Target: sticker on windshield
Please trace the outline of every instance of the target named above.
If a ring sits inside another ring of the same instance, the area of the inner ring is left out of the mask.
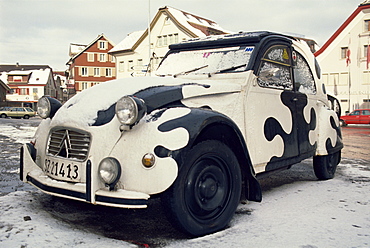
[[[254,49],[254,47],[246,47],[244,51],[248,53],[252,53]]]

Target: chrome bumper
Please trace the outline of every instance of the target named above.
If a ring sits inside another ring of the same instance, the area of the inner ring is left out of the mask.
[[[92,179],[91,161],[89,159],[86,163],[86,183],[74,183],[59,181],[51,178],[45,174],[42,170],[35,162],[36,150],[32,144],[28,143],[23,145],[20,152],[20,179],[24,182],[30,183],[44,192],[51,195],[87,202],[94,204],[101,205],[123,208],[146,208],[150,197],[148,194],[120,189],[116,191],[111,191],[104,189],[94,190],[94,183]]]

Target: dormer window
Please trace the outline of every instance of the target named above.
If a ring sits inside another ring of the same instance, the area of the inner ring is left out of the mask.
[[[365,20],[364,23],[364,32],[369,32],[370,31],[370,27],[369,23],[370,25],[370,20]]]

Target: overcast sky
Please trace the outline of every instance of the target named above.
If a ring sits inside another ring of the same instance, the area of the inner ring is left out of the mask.
[[[363,0],[212,0],[150,0],[150,12],[149,8],[149,0],[0,0],[0,64],[38,64],[49,65],[55,70],[65,70],[68,59],[69,43],[88,44],[99,35],[103,33],[113,42],[117,44],[126,37],[129,32],[146,29],[148,22],[148,15],[153,18],[159,8],[167,5],[215,21],[223,28],[232,31],[247,31],[264,30],[300,34],[313,39],[321,46],[351,14]]]

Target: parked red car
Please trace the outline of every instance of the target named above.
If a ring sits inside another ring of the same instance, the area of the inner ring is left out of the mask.
[[[349,124],[370,124],[370,109],[358,109],[356,110],[355,110],[349,114],[344,116],[341,116],[340,119],[341,126],[346,126]]]

